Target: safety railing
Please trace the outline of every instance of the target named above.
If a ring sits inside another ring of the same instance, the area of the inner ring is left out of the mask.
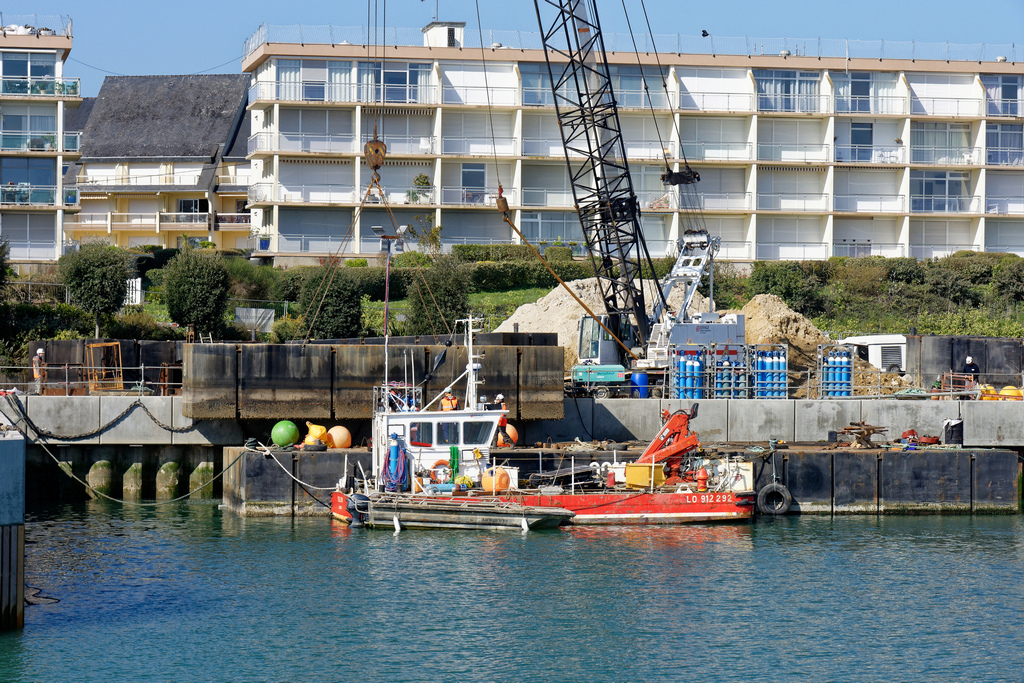
[[[822,94],[797,94],[773,93],[771,94],[758,94],[757,99],[758,111],[773,113],[829,113],[830,96]]]
[[[77,184],[83,187],[109,185],[140,186],[162,186],[166,185],[187,186],[196,186],[200,179],[200,172],[181,174],[155,172],[151,174],[140,175],[118,174],[102,174],[90,173],[78,178]]]
[[[462,137],[442,136],[441,143],[441,153],[447,155],[489,155],[493,154],[504,155],[517,155],[519,147],[517,138],[504,136],[493,137]]]
[[[982,100],[975,98],[925,97],[912,96],[911,103],[911,115],[945,116],[956,117],[980,117],[983,107]]]
[[[626,156],[631,159],[662,159],[666,154],[671,157],[671,150],[667,150],[661,141],[653,140],[636,140],[624,139],[623,142],[625,150]]]
[[[797,211],[801,212],[812,211],[817,212],[828,211],[830,206],[830,199],[828,193],[757,193],[757,209],[769,211]]]
[[[251,215],[248,213],[217,213],[215,216],[215,225],[217,229],[222,231],[233,230],[240,230],[249,231],[251,222]]]
[[[823,242],[818,243],[790,242],[779,242],[775,243],[757,243],[756,248],[756,258],[764,260],[823,260],[828,258],[829,253],[828,244]]]
[[[9,259],[14,260],[43,259],[49,260],[54,258],[57,246],[55,240],[14,240],[5,238],[9,246]]]
[[[698,192],[696,195],[699,208],[708,211],[742,211],[751,209],[751,199],[752,193],[746,192]]]
[[[16,281],[7,282],[7,289],[8,298],[18,302],[31,304],[42,303],[70,303],[69,287],[61,283],[22,281]],[[49,256],[53,256],[54,244],[47,245]]]
[[[644,190],[636,193],[639,202],[642,209],[649,210],[674,210],[678,208],[678,193],[674,191],[667,192],[659,190],[655,191]]]
[[[990,98],[986,97],[985,104],[985,116],[996,117],[1004,116],[1011,117],[1019,117],[1024,110],[1021,99],[1015,98]]]
[[[980,154],[978,149],[963,147],[912,146],[910,150],[910,162],[914,164],[945,165],[975,165],[979,163]]]
[[[487,206],[495,206],[499,188],[447,187],[440,187],[440,201],[441,205],[472,206],[476,205]],[[503,190],[503,196],[508,200],[509,204],[516,204],[516,189]]]
[[[354,153],[355,149],[355,136],[351,134],[343,135],[310,134],[296,133],[272,133],[263,132],[252,135],[248,140],[248,154],[259,152],[297,152],[320,153]]]
[[[888,213],[901,213],[905,211],[904,196],[896,194],[881,194],[877,195],[863,194],[837,194],[834,198],[834,211],[841,212]]]
[[[39,377],[35,378],[32,366],[0,366],[0,390],[29,395],[70,396],[106,395],[119,396],[139,396],[150,395],[167,396],[180,395],[182,387],[182,368],[181,364],[165,363],[154,365],[122,366],[92,366],[74,363],[43,363]]]
[[[759,161],[802,162],[828,162],[830,151],[830,146],[825,144],[773,143],[757,143],[757,156]]]
[[[656,109],[672,109],[668,94],[660,88],[660,83],[650,82],[650,92],[640,89],[630,89],[626,90],[620,89],[615,90],[616,103],[619,109],[648,109],[652,107]]]
[[[378,137],[387,145],[388,154],[413,155],[431,155],[437,153],[437,141],[435,136],[406,136],[383,134]],[[362,136],[361,145],[371,140],[369,136]]]
[[[907,99],[902,96],[869,96],[835,95],[835,114],[880,114],[903,115],[907,114]]]
[[[77,206],[79,202],[79,192],[77,188],[64,188],[60,191],[54,186],[31,185],[26,183],[10,184],[0,187],[0,204],[20,206]]]
[[[749,93],[690,92],[683,90],[678,95],[679,100],[678,109],[686,111],[727,112],[753,112],[754,95]]]
[[[0,94],[7,96],[49,97],[69,97],[76,98],[80,96],[80,78],[30,77],[3,77],[0,81]]]
[[[1007,215],[1024,215],[1024,196],[988,196],[986,199],[986,205],[985,212],[990,214]]]
[[[456,105],[477,105],[498,107],[513,106],[518,106],[520,102],[519,87],[492,87],[443,84],[441,91],[441,99],[443,104]]]
[[[680,145],[682,152],[686,159],[693,161],[753,161],[753,145],[749,142],[733,141],[711,142],[689,141],[682,141]]]
[[[874,256],[881,256],[889,258],[905,256],[906,251],[903,243],[888,243],[865,241],[838,240],[833,246],[833,255],[846,257],[863,258]]]
[[[910,211],[916,213],[980,213],[981,201],[979,197],[918,195],[910,195]]]
[[[523,200],[522,205],[533,207],[572,207],[574,203],[572,192],[568,190],[554,190],[542,188],[530,188],[524,187],[522,190]]]
[[[396,205],[423,204],[432,204],[436,203],[436,189],[431,186],[389,186],[385,188],[387,191],[387,200],[389,204]],[[367,199],[367,203],[375,203],[379,202],[379,197],[375,194],[371,194]]]
[[[289,185],[279,185],[279,201],[283,203],[353,203],[358,201],[357,193],[351,185],[335,185],[331,184],[317,185]]]
[[[985,163],[989,165],[1018,166],[1024,166],[1024,148],[1018,147],[987,147],[985,154]]]
[[[959,251],[981,251],[980,248],[972,244],[958,243],[960,244],[910,244],[910,256],[920,260],[926,260],[936,258],[943,258],[951,255]]]

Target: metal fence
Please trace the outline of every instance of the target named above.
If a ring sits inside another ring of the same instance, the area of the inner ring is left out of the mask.
[[[31,366],[0,366],[0,391],[16,391],[23,394],[37,395],[79,396],[96,395],[136,396],[150,395],[167,396],[180,395],[182,386],[182,365],[165,363],[158,365],[121,366],[89,366],[82,364],[43,364],[43,377],[36,383]]]

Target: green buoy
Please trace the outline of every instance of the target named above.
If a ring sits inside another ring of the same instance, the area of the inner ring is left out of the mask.
[[[271,437],[275,445],[282,448],[290,446],[298,442],[300,437],[299,430],[295,423],[287,420],[283,420],[276,423],[272,430]]]

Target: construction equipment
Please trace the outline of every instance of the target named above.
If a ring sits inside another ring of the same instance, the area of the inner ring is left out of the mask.
[[[712,276],[714,256],[721,243],[698,223],[684,232],[678,243],[679,255],[670,273],[661,281],[657,299],[649,316],[641,281],[641,272],[656,273],[640,224],[640,209],[630,176],[610,71],[594,0],[535,0],[572,192],[606,312],[600,323],[587,315],[579,322],[579,364],[606,366],[608,373],[624,380],[616,386],[629,386],[631,368],[643,369],[653,384],[665,384],[670,346],[682,344],[745,343],[742,315],[719,320],[715,315],[692,321],[686,311],[705,275]],[[685,161],[673,168],[666,151],[662,181],[671,186],[693,186],[700,178]],[[685,304],[676,313],[667,309],[668,296],[676,285],[686,286]],[[699,218],[699,211],[693,206],[688,219]],[[576,367],[573,376],[593,375]]]

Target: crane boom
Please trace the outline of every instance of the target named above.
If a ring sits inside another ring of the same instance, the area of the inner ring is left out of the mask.
[[[594,0],[534,0],[536,8],[575,205],[609,319],[609,327],[618,334],[626,329],[631,315],[636,323],[631,341],[642,347],[646,346],[651,328],[640,278],[642,264],[647,264],[653,276],[654,268],[640,225],[640,209],[629,172],[610,72]]]

